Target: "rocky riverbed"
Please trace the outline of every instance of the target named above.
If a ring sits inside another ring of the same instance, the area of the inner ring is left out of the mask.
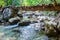
[[[2,11],[0,11],[0,40],[60,40],[60,20],[59,22],[60,18],[59,19],[60,16],[60,12],[54,11],[24,11],[20,12],[20,10],[17,10],[17,11],[10,8],[7,8]]]

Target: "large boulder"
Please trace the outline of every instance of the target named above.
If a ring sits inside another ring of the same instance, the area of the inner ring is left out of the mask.
[[[3,17],[4,19],[8,19],[11,15],[12,13],[12,9],[10,8],[5,8],[3,11]]]
[[[18,17],[23,18],[22,12],[19,10],[17,14],[17,16],[20,16]]]

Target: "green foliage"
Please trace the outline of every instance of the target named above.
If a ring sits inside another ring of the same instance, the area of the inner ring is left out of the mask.
[[[22,6],[35,6],[41,3],[42,0],[22,0]]]
[[[60,0],[56,0],[57,3],[60,3]]]
[[[7,4],[3,1],[5,0],[0,0],[0,6],[5,6]]]
[[[20,6],[20,0],[0,0],[0,7],[2,5],[3,6],[7,6],[11,5],[16,6]]]
[[[36,5],[35,6],[39,4],[42,4],[41,2],[43,1],[41,0],[32,0],[34,1],[30,0],[32,1],[32,5]]]
[[[6,4],[6,6],[11,5],[12,5],[12,0],[5,0]]]
[[[0,0],[0,6],[7,6],[12,4],[12,0]]]
[[[54,0],[23,0],[22,2],[22,6],[34,6],[42,4],[53,4],[54,2]]]
[[[0,7],[2,5],[3,6],[7,6],[11,5],[16,6],[33,6],[45,4],[45,5],[49,4],[53,4],[54,2],[54,0],[0,0]],[[56,0],[57,3],[60,3],[60,0]]]
[[[43,4],[53,4],[54,2],[54,0],[43,0]]]
[[[21,2],[20,4],[20,0],[12,0],[12,5],[16,6],[20,6]]]

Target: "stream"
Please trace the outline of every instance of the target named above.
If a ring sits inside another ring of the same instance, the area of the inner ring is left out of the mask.
[[[15,12],[17,11],[9,8],[5,8],[7,9],[4,9],[2,13],[4,14],[1,14],[0,12],[0,17],[1,15],[0,20],[1,21],[0,25],[1,23],[0,28],[0,40],[49,40],[48,36],[45,36],[47,35],[40,32],[42,32],[42,28],[44,28],[46,24],[50,24],[48,25],[53,24],[54,24],[55,27],[55,24],[58,24],[54,22],[56,14],[54,14],[58,12],[54,11],[50,11],[52,12],[48,11],[22,11],[22,15],[20,12],[20,9],[16,14]],[[6,23],[6,25],[4,24],[6,26],[3,26],[3,23]],[[19,22],[23,25],[21,26],[20,24],[19,26]],[[28,21],[30,22],[25,22]],[[30,24],[28,23],[31,22]],[[44,29],[43,31],[45,31]],[[48,31],[47,29],[46,31]],[[2,20],[3,20],[3,21],[2,22]],[[26,25],[25,26],[25,24],[26,24]],[[28,24],[29,24],[29,25],[28,26]],[[49,27],[50,27],[50,26],[49,25]]]
[[[1,33],[0,34],[2,34],[1,38],[2,36],[4,40],[4,36],[6,38],[11,37],[15,37],[18,38],[14,40],[48,40],[48,37],[46,36],[41,36],[37,33],[40,32],[41,28],[40,26],[39,29],[36,27],[33,26],[36,24],[31,24],[27,26],[19,27],[18,27],[17,23],[16,25],[8,26],[3,26],[5,27],[0,26],[0,32],[3,32]],[[13,27],[14,28],[17,27],[18,28],[20,33],[12,32]]]

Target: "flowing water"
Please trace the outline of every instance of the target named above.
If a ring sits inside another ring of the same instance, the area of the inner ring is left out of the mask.
[[[44,35],[38,34],[41,32],[41,28],[44,26],[40,23],[34,23],[27,26],[18,26],[19,23],[16,23],[18,24],[7,26],[1,26],[0,24],[0,40],[48,40],[48,37]],[[8,9],[8,8],[3,11],[4,16],[3,14],[4,18],[5,19],[10,17],[12,12],[11,13],[11,9]],[[24,13],[23,18],[28,18],[29,17],[31,13],[28,12],[26,15]],[[35,16],[32,17],[35,18]],[[29,15],[28,16],[28,14],[29,14]],[[44,18],[44,17],[43,16],[43,18]]]
[[[40,36],[38,33],[38,32],[41,32],[37,30],[36,32],[36,29],[35,29],[34,24],[31,24],[27,26],[20,27],[18,28],[18,25],[16,24],[16,25],[12,25],[12,26],[5,26],[3,27],[3,26],[0,26],[0,34],[2,34],[0,37],[4,37],[2,39],[4,39],[5,40],[6,39],[7,40],[7,38],[10,38],[10,37],[15,37],[16,39],[14,39],[14,40],[48,40],[48,37],[47,36]],[[17,33],[17,32],[12,32],[13,29],[13,27],[14,29],[18,29],[20,33]],[[13,40],[12,38],[11,40]],[[17,28],[14,28],[17,27]],[[38,32],[37,31],[38,31]]]

